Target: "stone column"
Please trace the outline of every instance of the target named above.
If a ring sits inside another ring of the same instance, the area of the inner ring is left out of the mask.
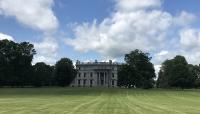
[[[104,71],[104,86],[106,86],[106,73]]]
[[[104,74],[101,72],[102,75],[101,80],[103,80],[103,84],[101,85],[104,85]]]
[[[105,84],[107,87],[107,75],[105,71]]]
[[[97,72],[97,86],[99,86],[99,72]]]

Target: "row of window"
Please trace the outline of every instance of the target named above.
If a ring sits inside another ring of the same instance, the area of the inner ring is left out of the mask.
[[[83,81],[83,86],[85,86],[87,81],[85,78]],[[82,85],[81,84],[81,79],[78,79],[78,86]],[[90,81],[89,85],[90,84],[91,87],[93,84],[93,80],[92,79],[88,81]],[[111,83],[114,87],[114,80],[112,80]]]
[[[91,79],[93,77],[93,73],[91,71],[90,75]],[[78,73],[78,76],[81,77],[81,73]],[[113,72],[112,75],[113,79],[115,76]],[[84,73],[84,77],[86,77],[86,73]]]
[[[82,85],[81,84],[81,80],[79,78],[78,82],[78,86]],[[87,82],[86,78],[84,81],[83,79],[83,86],[87,85],[86,84],[86,80]],[[93,84],[93,80],[90,80],[90,86],[91,88]]]
[[[91,77],[93,77],[93,73],[91,71],[90,76]],[[80,76],[78,77],[81,77],[81,73],[77,74]],[[84,77],[86,77],[86,73],[84,73]]]
[[[78,70],[83,70],[88,68],[83,67],[85,68],[81,67],[77,67]],[[112,67],[112,70],[117,70],[117,67]],[[103,69],[103,68],[102,67],[102,69]]]

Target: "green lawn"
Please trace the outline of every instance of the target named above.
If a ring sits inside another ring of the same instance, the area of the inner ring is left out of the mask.
[[[0,88],[0,114],[200,114],[200,90],[183,90],[185,91],[177,90],[145,90],[123,89],[118,89],[96,88],[16,88]]]

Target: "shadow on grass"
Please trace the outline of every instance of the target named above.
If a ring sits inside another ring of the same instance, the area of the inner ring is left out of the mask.
[[[200,90],[198,89],[188,89],[184,90],[178,89],[150,89],[148,90],[138,89],[112,88],[97,88],[91,87],[93,88],[70,87],[51,87],[47,88],[0,88],[0,97],[7,96],[44,96],[42,95],[47,96],[55,95],[57,96],[62,95],[81,96],[85,95],[86,96],[95,96],[105,94],[112,95],[120,93],[122,94],[126,94],[127,92],[131,94],[131,93],[144,94],[154,94],[166,92],[178,92],[176,91],[185,92],[190,91],[196,92],[200,92]]]

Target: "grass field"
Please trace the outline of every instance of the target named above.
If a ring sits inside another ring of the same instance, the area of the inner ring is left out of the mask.
[[[0,114],[200,114],[200,90],[183,90],[185,91],[177,90],[138,90],[124,89],[90,88],[0,88]]]

